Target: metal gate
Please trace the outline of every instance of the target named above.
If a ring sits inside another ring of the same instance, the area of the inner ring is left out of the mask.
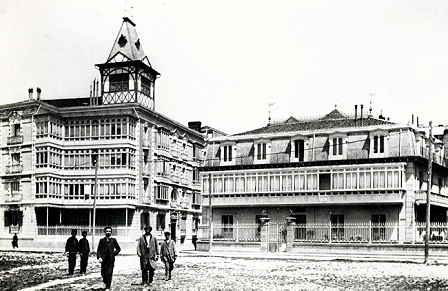
[[[286,247],[286,223],[282,222],[269,222],[267,225],[267,243],[268,251],[271,252],[277,252],[281,250],[285,247]]]

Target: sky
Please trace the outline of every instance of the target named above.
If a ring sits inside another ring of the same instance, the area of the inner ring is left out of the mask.
[[[27,100],[29,88],[41,87],[43,99],[89,97],[91,82],[100,75],[94,64],[105,63],[121,25],[123,16],[128,16],[135,24],[142,46],[152,65],[161,75],[156,84],[155,110],[185,125],[190,121],[198,121],[229,134],[233,134],[265,126],[270,115],[273,120],[283,120],[289,117],[312,117],[325,115],[336,107],[344,113],[353,114],[355,105],[363,104],[366,112],[371,106],[373,116],[383,115],[398,123],[407,123],[415,116],[421,124],[448,125],[448,1],[422,1],[418,0],[394,1],[338,1],[196,0],[171,1],[147,0],[97,0],[93,1],[53,0],[0,0],[0,105]]]

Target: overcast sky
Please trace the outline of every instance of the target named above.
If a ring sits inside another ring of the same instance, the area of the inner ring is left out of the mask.
[[[292,115],[298,117],[325,115],[336,107],[346,113],[354,113],[354,104],[363,104],[367,110],[372,100],[372,113],[377,117],[380,113],[394,121],[402,123],[410,121],[412,114],[419,117],[420,123],[448,124],[448,1],[321,1],[199,0],[167,1],[97,0],[93,1],[53,0],[0,0],[0,104],[27,100],[29,87],[41,87],[43,99],[89,96],[90,82],[100,74],[94,65],[106,61],[126,12],[135,23],[142,46],[152,65],[162,76],[156,83],[156,110],[169,117],[186,125],[190,121],[199,121],[230,134],[262,127],[268,123],[269,103],[276,103],[271,114],[273,119],[284,119]]]

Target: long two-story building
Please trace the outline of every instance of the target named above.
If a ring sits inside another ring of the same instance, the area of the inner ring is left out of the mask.
[[[209,225],[209,218],[213,217],[214,230],[213,234],[216,240],[260,241],[261,223],[266,220],[282,224],[292,220],[296,223],[295,241],[316,241],[323,242],[356,240],[368,242],[377,241],[413,242],[422,238],[422,228],[417,229],[418,222],[425,222],[429,151],[428,129],[412,124],[396,124],[382,117],[376,119],[370,114],[362,113],[349,116],[335,109],[321,118],[298,119],[293,117],[281,122],[271,123],[263,127],[238,134],[209,139],[206,158],[201,173],[203,197],[204,227]],[[447,134],[442,132],[430,151],[433,156],[431,202],[431,220],[435,222],[446,222],[448,206],[447,178],[448,170],[445,163]],[[284,232],[284,227],[279,227],[275,232]],[[203,237],[207,238],[209,234],[205,231]]]
[[[134,24],[129,18],[125,18],[106,62],[96,65],[100,73],[100,80],[93,83],[90,96],[83,98],[43,99],[41,89],[37,87],[37,95],[30,88],[27,100],[0,106],[0,182],[0,219],[3,226],[0,230],[0,247],[9,246],[13,233],[18,233],[20,246],[48,247],[63,248],[63,242],[69,235],[72,228],[89,231],[89,237],[96,226],[96,237],[102,236],[103,226],[111,225],[122,246],[133,247],[145,224],[153,226],[154,234],[162,236],[164,230],[171,231],[174,238],[183,243],[190,243],[195,234],[201,213],[201,197],[198,167],[202,158],[205,141],[203,133],[183,125],[155,111],[155,82],[160,75],[151,65],[143,49]]]

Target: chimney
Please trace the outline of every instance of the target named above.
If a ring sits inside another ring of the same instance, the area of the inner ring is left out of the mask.
[[[357,116],[357,109],[358,105],[355,105],[355,124],[356,126]]]
[[[416,122],[418,122],[416,124],[418,128],[419,126],[419,117],[417,116]]]
[[[188,122],[188,126],[189,128],[194,130],[198,132],[201,132],[202,124],[200,121],[191,121],[193,122]]]
[[[361,126],[363,126],[363,104],[361,104],[360,107],[360,114]]]
[[[414,114],[412,114],[412,125],[414,125]]]
[[[29,91],[29,100],[33,100],[33,88],[29,88],[28,93]]]
[[[37,100],[40,100],[41,90],[38,86],[36,90],[37,92]]]

